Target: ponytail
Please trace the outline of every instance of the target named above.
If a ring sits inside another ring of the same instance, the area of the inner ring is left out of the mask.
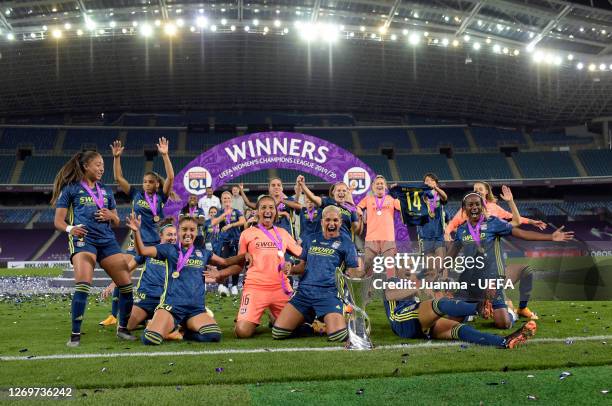
[[[55,205],[64,186],[79,181],[83,179],[85,171],[84,167],[88,162],[101,154],[95,151],[85,151],[74,154],[71,158],[60,170],[56,176],[54,181],[51,201],[51,205]]]

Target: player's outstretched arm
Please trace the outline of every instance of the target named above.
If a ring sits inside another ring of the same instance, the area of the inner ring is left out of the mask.
[[[252,209],[254,209],[256,208],[256,204],[250,201],[248,197],[245,193],[244,191],[244,187],[243,183],[239,183],[239,192],[246,206]]]
[[[136,217],[135,213],[131,213],[126,220],[126,224],[133,232],[136,252],[140,255],[154,258],[157,257],[157,251],[156,247],[152,246],[145,246],[142,239],[140,232],[141,216]]]
[[[507,202],[512,212],[512,217],[511,224],[515,227],[521,225],[520,214],[515,202],[514,202],[512,193],[510,188],[503,184],[502,188],[502,192],[500,196],[503,200]]]
[[[548,241],[565,242],[573,239],[575,233],[571,231],[563,231],[564,226],[561,227],[551,234],[543,233],[532,231],[523,230],[519,228],[512,228],[512,235],[518,238],[526,240],[535,241]]]
[[[157,146],[159,153],[162,157],[164,165],[164,169],[166,173],[166,179],[163,186],[163,192],[165,196],[168,196],[172,190],[175,175],[171,161],[169,157],[169,141],[163,137],[159,139]]]
[[[297,180],[298,183],[302,191],[306,196],[309,200],[310,200],[319,208],[322,204],[322,199],[314,194],[306,185],[305,182],[304,177],[300,175]]]
[[[111,146],[113,157],[113,172],[115,180],[118,184],[120,190],[127,194],[129,194],[131,187],[129,183],[122,174],[122,170],[120,158],[123,151],[125,147],[122,144],[120,140],[115,140]]]

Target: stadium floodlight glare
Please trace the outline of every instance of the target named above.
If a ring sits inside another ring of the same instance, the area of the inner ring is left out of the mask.
[[[417,45],[420,41],[420,35],[417,33],[413,33],[409,36],[408,40],[411,45]]]
[[[488,44],[490,44],[492,42],[491,39],[492,38],[486,38],[485,42]]]
[[[95,21],[91,20],[89,17],[85,17],[85,24],[86,28],[90,31],[94,31],[95,30],[97,25]]]
[[[123,34],[126,34],[127,33],[127,29],[126,28],[122,28],[122,30],[121,30]]]
[[[459,45],[459,41],[455,39],[455,40],[452,41],[453,48],[454,47],[458,47]]]
[[[478,26],[482,26],[483,23],[482,20],[478,20],[477,22]]]
[[[177,26],[172,23],[166,23],[164,27],[164,33],[169,36],[173,36],[176,35],[177,31]]]
[[[317,35],[317,33],[316,29],[314,25],[310,23],[306,23],[304,24],[300,24],[298,27],[298,33],[301,39],[305,41],[310,42],[316,39]]]
[[[542,61],[544,57],[544,56],[541,51],[537,51],[533,54],[532,58],[535,63],[538,63]]]
[[[578,70],[582,70],[584,68],[584,64],[581,62],[579,62],[576,66],[576,67]]]
[[[384,26],[380,26],[378,29],[378,32],[382,35],[386,34],[387,30],[388,29]]]
[[[371,39],[376,39],[376,34],[375,33],[371,33],[370,36]]]
[[[221,18],[221,25],[224,26],[227,24],[227,19],[223,18],[222,20]]]
[[[610,64],[609,67],[610,70],[612,70],[612,64]]]
[[[62,37],[62,33],[61,30],[57,29],[56,29],[52,31],[52,36],[57,39],[60,39]]]
[[[115,28],[117,24],[115,21],[111,21],[109,24],[109,25],[111,28]]]
[[[140,33],[143,37],[147,38],[152,36],[153,32],[153,27],[150,25],[146,23],[145,23],[141,25],[140,29]]]
[[[562,63],[562,59],[561,57],[557,55],[558,56],[554,56],[553,61],[554,65],[556,66],[560,66]]]
[[[448,38],[443,38],[441,42],[442,42],[442,45],[446,47],[447,45],[448,47],[449,42]]]
[[[321,36],[323,40],[329,43],[334,43],[338,40],[340,31],[339,26],[338,26],[334,24],[324,24],[318,29],[321,33]]]
[[[258,19],[254,19],[253,22],[253,24],[255,27],[259,26],[259,21]]]
[[[196,19],[196,25],[200,28],[205,28],[207,25],[207,20],[206,18],[202,16],[198,16]]]
[[[403,35],[406,36],[408,35],[409,31],[407,29],[403,29],[402,32]]]
[[[498,44],[494,44],[493,48],[493,52],[498,54],[501,53],[501,46]]]
[[[31,33],[30,36],[33,40],[34,39],[36,38],[36,34],[35,33]]]
[[[607,65],[603,63],[599,65],[599,69],[602,71],[606,70],[607,66]]]
[[[469,42],[470,40],[470,36],[468,35],[464,35],[465,36],[463,38],[464,42]]]
[[[278,28],[281,27],[281,21],[277,19],[278,20],[275,20],[273,24],[274,26],[274,27]]]
[[[419,16],[418,12],[414,12],[413,15],[415,18],[419,18]]]
[[[396,34],[392,34],[390,38],[392,41],[396,41],[397,40],[397,36]]]
[[[285,34],[288,34],[289,32],[289,28],[285,27],[283,30],[284,35]]]
[[[515,49],[513,52],[514,56],[519,56],[520,52],[518,49]]]
[[[158,19],[154,21],[154,25],[157,27],[160,27],[161,25],[161,20]]]
[[[433,44],[438,44],[439,42],[440,41],[436,38],[434,39],[433,40]]]
[[[567,57],[568,60],[571,61],[574,59],[574,55],[572,54],[568,54]]]
[[[72,27],[70,23],[65,23],[64,26],[65,30],[70,30]]]
[[[361,32],[364,32],[366,28],[364,27],[366,26],[360,26],[360,28],[359,28]]]
[[[505,46],[502,50],[503,55],[504,54],[508,54],[509,53],[509,49],[506,47]]]
[[[250,25],[249,27],[248,25],[244,27],[244,31],[247,32],[251,31],[250,30]]]
[[[267,34],[269,32],[269,28],[266,26],[264,26],[263,30],[264,34]]]
[[[210,29],[212,32],[216,32],[217,30],[217,26],[215,25],[211,25]]]
[[[235,25],[231,25],[230,27],[230,31],[233,32],[236,30],[236,26]]]
[[[535,45],[532,41],[532,43],[529,43],[526,47],[526,51],[529,53],[533,52],[535,49]]]
[[[425,31],[423,34],[424,37],[428,37],[429,36],[429,32]]]
[[[179,18],[179,19],[176,20],[176,25],[179,27],[183,27],[185,23],[184,24],[184,20]]]
[[[196,31],[196,27],[192,26],[190,26],[190,32],[195,32]]]
[[[49,28],[45,25],[43,25],[42,28],[43,31],[47,31],[48,29]]]
[[[591,72],[596,70],[596,65],[592,63],[588,66],[589,71],[591,71]]]
[[[478,42],[475,42],[473,45],[473,49],[477,51],[480,50],[481,46],[482,45]]]
[[[8,33],[6,34],[7,40],[11,41],[15,40],[15,37],[13,33]]]
[[[132,25],[134,28],[138,27],[139,24],[137,20],[136,22],[135,19],[132,23]]]

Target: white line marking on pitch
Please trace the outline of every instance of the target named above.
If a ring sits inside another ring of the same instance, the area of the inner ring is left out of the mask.
[[[114,358],[123,357],[149,357],[172,356],[201,355],[249,354],[262,353],[310,352],[344,351],[344,347],[310,347],[276,348],[238,349],[215,350],[164,352],[143,352],[109,353],[73,354],[60,354],[36,356],[6,356],[0,357],[0,361],[30,361],[60,359]],[[459,345],[463,343],[458,341],[451,342],[429,342],[414,344],[406,344],[384,345],[376,347],[374,351],[381,350],[407,349],[424,348],[449,347]],[[599,336],[556,338],[543,338],[530,340],[529,342],[538,343],[551,343],[564,342],[568,340],[579,341],[587,341],[608,340],[612,339],[612,335],[603,335]]]

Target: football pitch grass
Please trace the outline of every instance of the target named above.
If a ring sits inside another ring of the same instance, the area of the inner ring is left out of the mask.
[[[73,386],[78,399],[87,403],[107,403],[115,401],[130,404],[154,403],[279,404],[288,402],[352,404],[356,403],[463,404],[523,404],[532,396],[545,403],[608,404],[612,398],[601,392],[612,388],[612,302],[533,302],[530,306],[541,314],[536,338],[526,346],[511,351],[459,343],[436,341],[429,345],[423,340],[405,340],[393,335],[386,320],[381,300],[376,298],[368,307],[372,322],[372,340],[378,348],[367,352],[349,352],[319,336],[273,342],[269,327],[263,325],[254,339],[240,340],[233,337],[232,328],[239,300],[208,294],[207,301],[224,333],[221,343],[166,342],[160,347],[146,347],[138,342],[119,341],[114,335],[114,328],[103,328],[96,324],[108,314],[110,302],[100,302],[92,294],[85,317],[81,348],[69,349],[65,345],[70,329],[70,298],[66,295],[35,296],[21,300],[7,299],[0,303],[0,387]],[[488,327],[486,321],[477,321],[474,325],[489,332],[508,334]],[[560,381],[559,375],[568,370],[572,375]]]

